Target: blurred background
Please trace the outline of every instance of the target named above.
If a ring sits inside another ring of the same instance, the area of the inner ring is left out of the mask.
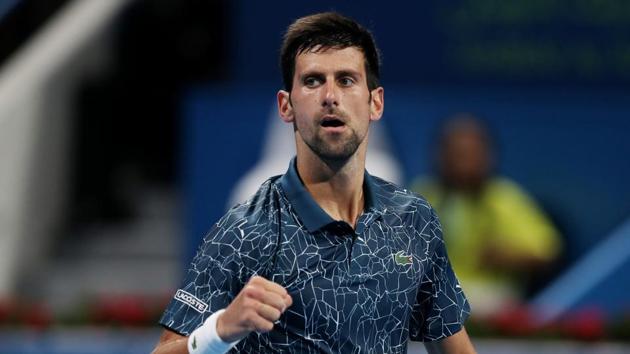
[[[622,0],[534,0],[518,2],[495,0],[427,0],[422,2],[382,1],[298,3],[294,2],[130,0],[0,0],[0,353],[150,353],[161,332],[156,322],[178,284],[203,235],[230,205],[243,199],[267,177],[284,172],[294,151],[292,133],[275,115],[275,93],[282,87],[278,59],[282,33],[296,17],[334,9],[359,21],[372,31],[382,52],[382,79],[386,101],[385,118],[372,127],[369,169],[423,194],[439,211],[453,264],[473,305],[473,315],[467,325],[480,353],[630,353],[630,138],[630,3]],[[411,344],[409,352],[424,353],[422,345]]]

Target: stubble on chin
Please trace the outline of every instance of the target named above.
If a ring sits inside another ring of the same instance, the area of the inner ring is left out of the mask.
[[[350,132],[349,136],[345,138],[340,138],[339,141],[327,141],[320,134],[315,134],[313,138],[308,140],[304,140],[308,147],[319,157],[324,161],[337,162],[341,162],[346,161],[352,157],[356,152],[362,141],[354,130],[350,128]]]

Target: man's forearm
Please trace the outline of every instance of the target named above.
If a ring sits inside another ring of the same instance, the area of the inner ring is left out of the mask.
[[[172,340],[165,342],[161,341],[151,354],[188,354],[187,343],[187,337],[183,337],[181,338]]]

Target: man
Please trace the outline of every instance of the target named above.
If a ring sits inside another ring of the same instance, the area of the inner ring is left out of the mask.
[[[249,201],[233,208],[218,222],[206,237],[188,272],[186,279],[159,322],[166,328],[154,353],[204,353],[234,351],[245,353],[285,352],[292,353],[406,353],[408,338],[426,341],[430,353],[474,353],[463,324],[469,313],[468,303],[449,264],[437,218],[427,203],[416,195],[366,173],[364,165],[370,123],[382,117],[385,91],[379,85],[379,62],[377,49],[370,33],[353,21],[335,13],[323,13],[301,18],[290,26],[284,38],[281,60],[285,89],[276,94],[282,120],[294,126],[297,154],[285,175],[270,178]]]
[[[477,315],[492,315],[510,306],[519,305],[525,301],[525,287],[528,280],[534,280],[544,274],[561,250],[560,236],[551,222],[533,199],[515,181],[493,174],[494,157],[492,139],[484,123],[472,114],[460,113],[446,120],[439,137],[436,178],[418,177],[410,189],[425,196],[438,212],[444,224],[444,237],[450,257]]]

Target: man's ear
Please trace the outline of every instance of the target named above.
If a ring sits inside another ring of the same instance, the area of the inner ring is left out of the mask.
[[[379,87],[371,91],[370,112],[370,120],[375,121],[379,120],[382,116],[384,108],[384,91],[383,87]]]
[[[277,94],[278,110],[280,116],[283,121],[287,123],[290,123],[294,121],[294,115],[289,92],[283,90],[279,90]]]

